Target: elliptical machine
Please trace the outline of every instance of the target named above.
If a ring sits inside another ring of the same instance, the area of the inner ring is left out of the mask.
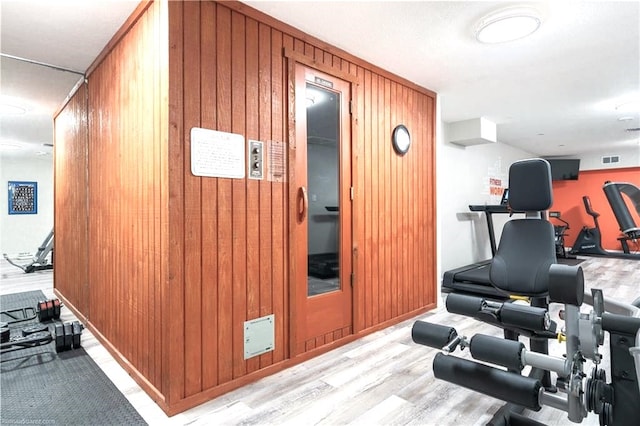
[[[598,221],[599,213],[593,210],[588,196],[582,197],[586,212],[593,218],[594,224],[594,228],[583,227],[577,237],[570,251],[570,255],[580,255],[603,256],[631,259],[636,259],[640,260],[640,254],[630,254],[628,248],[621,253],[611,252],[603,249],[602,244],[601,233]]]
[[[599,213],[593,210],[588,196],[584,196],[582,197],[586,212],[593,218],[594,224],[594,228],[583,227],[577,237],[571,249],[570,254],[576,254],[607,256],[609,253],[601,247],[601,234],[598,221]]]
[[[554,224],[555,241],[556,251],[556,256],[559,258],[571,259],[575,259],[577,256],[570,255],[567,251],[565,245],[565,236],[569,235],[565,231],[570,229],[569,223],[561,218],[561,212],[557,211],[549,211],[549,219],[555,219],[563,223],[562,225]]]

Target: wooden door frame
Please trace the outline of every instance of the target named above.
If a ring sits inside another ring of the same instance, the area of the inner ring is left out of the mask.
[[[284,53],[286,58],[287,70],[287,110],[288,162],[289,202],[288,211],[289,235],[291,240],[295,239],[299,232],[296,226],[295,220],[290,220],[296,216],[298,193],[298,186],[294,185],[296,174],[296,160],[297,146],[296,141],[297,131],[296,116],[300,111],[296,111],[296,68],[300,66],[312,69],[327,75],[347,82],[349,86],[349,94],[350,98],[347,103],[350,107],[349,119],[350,165],[351,186],[355,189],[356,185],[356,163],[354,106],[353,101],[356,91],[356,77],[338,70],[324,66],[296,52],[285,49]],[[296,285],[295,278],[299,275],[296,271],[296,264],[294,260],[295,250],[294,244],[289,243],[288,247],[289,253],[289,272],[288,277],[289,299],[289,349],[291,358],[301,355],[306,352],[303,342],[298,334],[297,321],[301,310],[297,300],[301,297],[300,290]],[[351,291],[351,321],[352,335],[361,328],[362,324],[356,324],[357,316],[356,279],[355,275],[357,253],[354,230],[356,229],[355,223],[357,215],[353,213],[355,209],[355,196],[351,203],[352,210],[350,231],[351,247],[351,271],[354,276]],[[351,285],[347,282],[341,285]]]

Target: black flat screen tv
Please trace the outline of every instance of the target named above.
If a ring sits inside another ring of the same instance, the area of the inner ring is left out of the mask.
[[[546,159],[550,163],[551,169],[552,180],[556,181],[563,180],[578,180],[580,161],[579,159]]]

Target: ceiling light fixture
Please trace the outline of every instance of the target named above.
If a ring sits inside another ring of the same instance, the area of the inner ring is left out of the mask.
[[[14,104],[4,103],[0,103],[0,115],[22,115],[26,113],[26,108]]]
[[[513,41],[523,38],[532,34],[540,27],[541,23],[540,15],[536,9],[528,7],[511,7],[496,11],[482,18],[477,25],[475,31],[476,38],[479,42],[488,44],[501,43]]]
[[[10,151],[22,149],[25,148],[23,144],[18,142],[7,140],[2,140],[4,141],[0,141],[0,149],[4,151]]]
[[[640,112],[640,100],[635,100],[633,101],[625,102],[616,106],[616,110],[619,112],[623,112],[627,113],[632,112]]]

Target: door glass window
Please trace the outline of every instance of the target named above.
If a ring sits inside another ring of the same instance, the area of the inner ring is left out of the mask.
[[[340,289],[340,232],[339,177],[340,94],[323,87],[307,83],[306,88],[307,134],[307,175],[308,197],[308,296],[314,296]]]

